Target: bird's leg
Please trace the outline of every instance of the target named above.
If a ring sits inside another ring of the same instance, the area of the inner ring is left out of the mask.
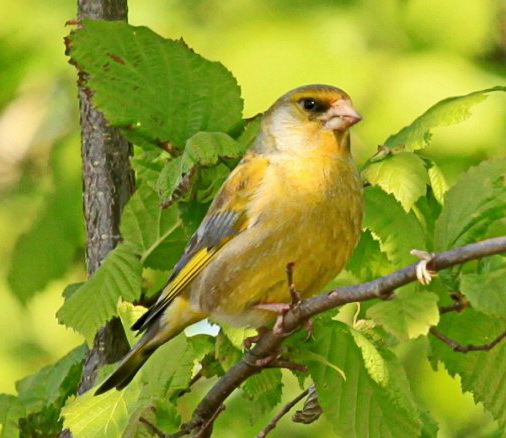
[[[299,292],[296,288],[293,279],[293,272],[295,264],[294,262],[289,262],[291,263],[288,263],[285,269],[287,274],[287,280],[293,307],[294,306],[301,302],[301,297]]]
[[[289,310],[296,309],[301,301],[301,296],[294,283],[293,278],[293,273],[295,262],[291,262],[286,265],[287,282],[291,299],[291,304],[281,303],[273,303],[257,304],[255,307],[259,309],[270,311],[278,314],[278,317],[273,327],[273,333],[277,335],[283,335],[288,336],[293,332],[285,333],[284,328],[284,319],[285,315]],[[309,337],[312,333],[312,323],[309,319],[305,324],[305,327],[309,334]]]
[[[290,304],[284,303],[262,303],[255,305],[256,308],[276,313],[278,317],[272,329],[273,333],[277,335],[289,336],[293,331],[286,333],[283,324],[285,314],[290,310],[296,308],[301,301],[301,297],[299,291],[297,290],[293,281],[293,270],[295,263],[291,262],[286,265],[287,278],[291,302]],[[285,365],[278,365],[280,355],[280,351],[276,351],[268,356],[257,359],[252,363],[248,362],[251,366],[262,367],[272,366],[275,367],[300,367],[300,365],[285,361],[281,362]],[[245,340],[245,347],[249,350],[251,344],[256,343],[265,332],[265,327],[258,328],[258,335]],[[308,321],[305,326],[311,334],[312,332],[312,323]]]
[[[423,285],[428,285],[437,274],[434,268],[434,254],[421,250],[414,249],[410,251],[410,254],[422,260],[416,265],[416,276],[419,282]]]
[[[286,267],[287,279],[290,293],[292,301],[292,307],[296,307],[301,301],[301,297],[300,292],[296,289],[295,284],[293,280],[293,271],[295,264],[294,262],[289,262]],[[313,332],[313,324],[312,319],[307,319],[304,323],[304,328],[308,335],[306,340],[312,336]]]

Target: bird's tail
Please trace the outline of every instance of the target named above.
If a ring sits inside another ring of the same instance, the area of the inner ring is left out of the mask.
[[[139,341],[122,360],[117,369],[111,374],[107,378],[96,391],[94,395],[99,395],[115,387],[118,390],[123,389],[131,381],[142,366],[159,345],[149,348],[149,340],[145,334]]]
[[[186,299],[182,297],[176,297],[165,310],[155,317],[148,325],[147,329],[139,340],[121,361],[117,369],[110,375],[106,379],[99,387],[94,394],[99,395],[113,388],[122,389],[131,381],[142,366],[157,348],[177,335],[187,326],[202,319],[207,316],[191,309]],[[146,320],[142,316],[141,321]]]

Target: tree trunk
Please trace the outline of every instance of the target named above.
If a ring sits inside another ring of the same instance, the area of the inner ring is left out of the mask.
[[[116,245],[120,239],[119,223],[122,210],[134,190],[134,176],[129,159],[132,152],[132,146],[121,134],[118,129],[109,127],[102,113],[94,109],[90,101],[90,92],[82,81],[86,73],[80,72],[79,90],[82,157],[83,165],[83,191],[87,241],[86,248],[87,273],[90,277],[99,267],[105,257]],[[96,335],[93,348],[87,353],[79,393],[86,392],[95,382],[97,370],[105,364],[117,361],[128,351],[128,344],[119,319],[115,318],[103,327]],[[127,0],[78,0],[78,20],[127,20]]]

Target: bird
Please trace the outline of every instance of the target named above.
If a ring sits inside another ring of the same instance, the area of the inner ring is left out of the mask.
[[[302,298],[316,294],[342,270],[359,239],[363,210],[362,182],[350,151],[350,127],[363,119],[353,106],[347,92],[333,86],[316,84],[297,88],[283,95],[261,116],[259,131],[246,153],[222,185],[198,228],[189,241],[158,299],[131,327],[142,335],[122,360],[114,372],[100,385],[94,394],[99,395],[113,388],[122,389],[129,383],[154,351],[190,325],[208,317],[233,326],[258,328],[270,323],[277,317],[276,307],[290,302],[285,269],[288,264],[293,265],[293,282]]]

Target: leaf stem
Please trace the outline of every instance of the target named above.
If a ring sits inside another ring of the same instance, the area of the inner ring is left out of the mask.
[[[283,407],[278,414],[274,416],[272,420],[268,423],[262,431],[257,434],[255,438],[265,438],[269,432],[273,430],[277,425],[281,418],[285,415],[298,403],[309,394],[309,388],[308,388]]]

